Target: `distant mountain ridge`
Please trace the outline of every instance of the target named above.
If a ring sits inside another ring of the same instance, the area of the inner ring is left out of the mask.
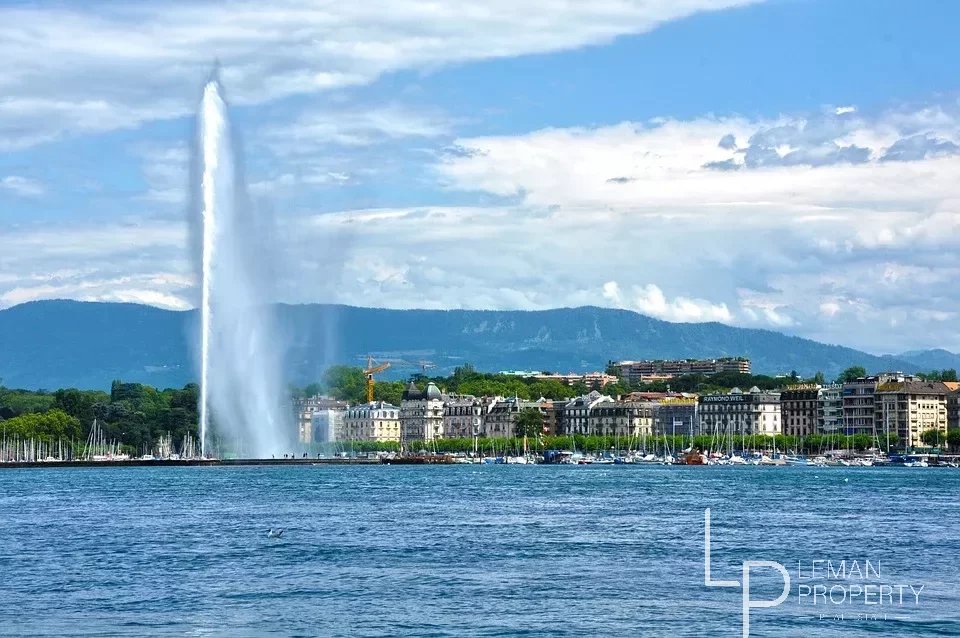
[[[282,305],[277,305],[277,323],[287,342],[277,344],[288,353],[286,367],[290,383],[314,382],[326,366],[333,363],[358,364],[364,355],[432,361],[439,366],[431,372],[446,372],[467,361],[480,370],[527,369],[569,372],[603,369],[609,359],[629,359],[746,356],[752,359],[754,372],[774,374],[795,371],[806,376],[822,370],[830,379],[850,365],[862,365],[871,371],[895,369],[909,372],[960,366],[960,356],[940,350],[907,353],[902,356],[877,356],[841,346],[829,345],[765,330],[737,328],[715,323],[678,324],[654,319],[631,311],[593,307],[566,308],[540,311],[400,310],[322,304]],[[55,300],[26,303],[0,311],[0,377],[4,386],[53,389],[58,387],[105,388],[116,378],[161,386],[181,386],[196,379],[192,344],[198,323],[197,311],[176,312],[143,305]],[[393,367],[392,373],[399,377],[418,370]]]

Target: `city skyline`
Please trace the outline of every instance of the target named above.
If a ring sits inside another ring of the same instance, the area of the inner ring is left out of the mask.
[[[196,305],[196,290],[187,246],[188,162],[198,91],[217,57],[247,155],[248,183],[258,205],[274,211],[282,252],[275,299],[390,307],[526,309],[586,305],[626,308],[669,321],[711,321],[768,329],[882,353],[929,347],[960,350],[954,326],[960,302],[951,284],[957,275],[960,107],[948,64],[958,47],[948,30],[960,8],[929,2],[924,12],[892,2],[689,1],[684,4],[612,2],[599,7],[525,4],[526,18],[502,21],[475,5],[436,15],[420,3],[366,5],[335,16],[293,0],[269,9],[196,3],[93,4],[74,9],[51,3],[0,3],[4,54],[21,62],[4,80],[6,101],[0,106],[0,198],[7,230],[0,239],[0,307],[52,297],[140,302],[179,310]]]

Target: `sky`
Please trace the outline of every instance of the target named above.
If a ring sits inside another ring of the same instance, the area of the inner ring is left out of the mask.
[[[0,308],[46,298],[139,302],[177,310],[196,306],[197,285],[188,232],[192,215],[190,168],[200,90],[218,60],[256,212],[272,221],[274,232],[254,260],[277,253],[271,299],[291,303],[330,302],[393,308],[537,309],[589,305],[630,309],[668,321],[709,321],[763,328],[882,353],[940,347],[960,352],[960,81],[955,62],[960,56],[960,4],[949,0],[543,0],[306,2],[94,1],[85,3],[0,1],[0,157]]]

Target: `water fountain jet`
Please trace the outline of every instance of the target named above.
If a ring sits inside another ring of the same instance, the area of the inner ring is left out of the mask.
[[[207,457],[213,429],[225,440],[236,441],[253,456],[264,457],[280,453],[289,444],[284,413],[281,407],[281,344],[265,291],[269,288],[269,248],[261,244],[268,236],[248,201],[239,168],[225,100],[216,71],[204,88],[198,118],[198,138],[196,164],[198,175],[201,241],[197,242],[200,252],[198,262],[201,286],[199,355],[200,361],[200,392],[199,403],[201,454]]]

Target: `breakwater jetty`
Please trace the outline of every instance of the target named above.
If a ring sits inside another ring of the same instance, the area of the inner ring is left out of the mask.
[[[334,458],[244,459],[163,459],[87,460],[14,461],[0,463],[0,469],[45,468],[107,468],[130,467],[179,467],[202,466],[253,466],[292,465],[380,465],[379,458]]]

